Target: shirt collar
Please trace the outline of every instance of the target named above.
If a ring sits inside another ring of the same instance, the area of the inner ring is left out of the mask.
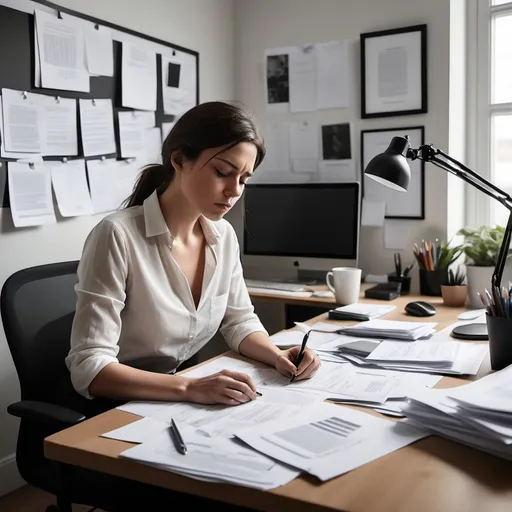
[[[172,237],[164,218],[159,202],[157,191],[155,190],[143,203],[146,237],[158,236],[159,235],[168,234]],[[202,216],[199,219],[205,236],[206,242],[211,246],[215,246],[218,242],[220,238],[220,234],[214,222]]]

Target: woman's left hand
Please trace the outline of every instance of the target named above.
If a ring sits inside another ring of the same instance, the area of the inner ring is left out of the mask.
[[[320,358],[310,349],[306,347],[303,358],[298,368],[294,365],[300,350],[300,346],[296,346],[287,350],[283,350],[276,360],[275,367],[280,373],[289,377],[296,374],[296,380],[301,380],[309,378],[317,371],[320,366]]]

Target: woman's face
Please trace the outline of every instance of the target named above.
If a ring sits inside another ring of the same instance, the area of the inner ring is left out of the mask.
[[[190,202],[202,215],[211,220],[219,220],[229,211],[242,195],[245,185],[252,174],[257,156],[257,150],[254,144],[247,142],[243,142],[231,147],[220,147],[204,150],[195,161],[184,160],[180,169],[182,190]]]

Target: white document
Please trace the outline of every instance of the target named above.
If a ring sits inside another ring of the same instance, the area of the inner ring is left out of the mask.
[[[409,224],[405,221],[392,219],[394,220],[387,219],[384,224],[384,237],[385,239],[384,244],[386,249],[403,250],[408,249],[409,239]]]
[[[156,127],[156,116],[154,111],[145,111],[137,110],[133,111],[135,116],[139,119],[144,129],[148,129]]]
[[[93,213],[101,213],[114,211],[119,209],[132,192],[139,170],[139,164],[137,160],[131,161],[118,161],[114,159],[107,159],[105,160],[91,160],[87,161],[87,167],[90,191],[93,208]]]
[[[367,69],[376,70],[373,76],[377,76],[377,80],[367,80],[366,85],[366,100],[368,113],[378,112],[410,110],[418,107],[421,103],[421,59],[417,57],[420,55],[421,39],[419,31],[366,39],[366,63]]]
[[[362,204],[362,214],[361,225],[368,227],[380,227],[384,226],[386,203],[383,201],[376,201],[364,198]]]
[[[45,167],[44,163],[36,162],[32,163],[8,162],[8,180],[10,204],[11,213],[14,225],[18,227],[37,226],[56,222],[51,189],[51,179],[50,170]]]
[[[81,132],[84,156],[108,155],[116,152],[116,148],[114,130],[112,102],[111,99],[97,99],[93,100],[83,99],[79,99]]]
[[[285,113],[289,112],[290,91],[290,54],[296,51],[296,47],[281,47],[283,48],[266,49],[264,58],[265,80],[265,94],[267,109],[268,113]]]
[[[113,77],[114,72],[113,49],[113,43],[111,30],[106,27],[98,25],[92,26],[87,25],[84,29],[85,36],[86,64],[88,72],[92,75]]]
[[[459,346],[458,342],[435,342],[430,340],[428,341],[416,341],[412,343],[403,343],[399,341],[382,341],[365,360],[369,361],[396,362],[408,361],[406,362],[450,364],[456,359]]]
[[[118,112],[120,145],[121,149],[121,157],[125,158],[141,156],[145,155],[145,148],[144,127],[141,119],[136,116],[135,112],[129,111]]]
[[[335,41],[316,45],[317,65],[316,71],[317,75],[317,85],[316,89],[317,97],[317,109],[344,108],[349,106],[350,93],[350,81],[353,74],[349,65],[349,40]]]
[[[101,437],[134,443],[141,443],[149,441],[159,434],[170,431],[169,430],[170,423],[157,420],[150,417],[145,417],[124,426],[102,434]]]
[[[331,404],[323,403],[312,406],[305,410],[302,417],[296,417],[291,420],[282,420],[235,432],[236,436],[253,448],[271,457],[316,476],[323,481],[345,473],[414,442],[429,435],[423,431],[402,423],[395,423],[360,412]]]
[[[176,122],[165,122],[167,123],[162,123],[161,127],[162,135],[162,142],[164,141],[172,129],[175,123]]]
[[[290,141],[289,124],[285,122],[274,122],[267,125],[267,132],[265,138],[267,152],[258,172],[262,171],[279,172],[281,171],[286,172],[290,172]],[[256,172],[255,178],[258,176]]]
[[[3,145],[6,152],[21,153],[36,153],[40,154],[44,151],[45,136],[44,112],[38,100],[39,95],[3,88],[2,93],[3,125],[3,132],[4,138]]]
[[[43,142],[43,154],[54,156],[70,156],[78,154],[78,140],[77,109],[76,100],[74,99],[41,95],[37,95],[36,101],[40,104],[43,110],[43,116],[45,127],[45,139]]]
[[[34,22],[34,87],[39,88],[41,87],[41,67],[39,47],[38,41],[37,28],[37,24],[38,23]]]
[[[290,123],[290,155],[292,162],[294,172],[298,172],[315,173],[318,167],[319,153],[318,124],[311,122],[303,122],[301,123]]]
[[[287,348],[301,345],[304,333],[300,331],[282,331],[270,336],[270,339],[275,345],[281,348]],[[313,349],[321,347],[321,346],[334,340],[338,337],[338,333],[326,333],[312,332],[308,340],[308,347]]]
[[[171,56],[162,54],[161,59],[162,93],[164,114],[179,116],[196,105],[196,99],[197,81],[195,60],[190,58],[190,55],[180,52],[175,52],[179,55]]]
[[[336,183],[355,182],[360,181],[357,177],[355,164],[353,160],[345,160],[343,161],[320,161],[318,165],[319,177],[319,181]]]
[[[316,54],[313,44],[302,48],[297,48],[289,54],[289,58],[290,108],[290,112],[311,111],[316,110],[316,88],[317,84],[316,69]]]
[[[85,53],[84,36],[82,24],[66,19],[60,19],[54,15],[35,9],[35,22],[37,26],[37,32],[41,71],[41,85],[46,88],[86,92],[90,92],[90,83],[89,74],[85,66]]]
[[[156,111],[157,106],[157,82],[156,53],[144,49],[123,41],[122,46],[122,106],[136,109]]]
[[[145,156],[144,158],[145,162],[141,162],[142,165],[156,163],[161,163],[162,159],[161,155],[162,143],[162,139],[161,132],[160,128],[152,128],[144,130],[144,152]]]
[[[46,162],[46,167],[50,168],[52,184],[60,213],[63,217],[70,217],[84,215],[88,215],[92,213],[92,204],[87,181],[85,163],[84,159],[78,160],[70,160],[64,163],[51,161]]]

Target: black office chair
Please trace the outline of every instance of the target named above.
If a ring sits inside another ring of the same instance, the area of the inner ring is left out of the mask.
[[[187,494],[171,492],[161,488],[52,461],[44,457],[44,438],[54,433],[79,423],[86,419],[85,415],[62,405],[61,391],[69,386],[69,373],[64,361],[70,347],[70,336],[76,301],[74,286],[77,281],[77,261],[72,261],[38,266],[18,271],[7,279],[1,291],[0,300],[0,311],[7,340],[18,375],[21,389],[21,401],[8,406],[8,412],[21,419],[16,452],[16,461],[20,473],[27,483],[55,495],[58,503],[47,508],[47,512],[72,512],[71,503],[96,507],[109,512],[121,512],[149,510],[168,510],[170,501],[174,506],[184,501],[189,507],[211,505],[217,503]],[[242,510],[246,509],[218,504],[226,510]]]

